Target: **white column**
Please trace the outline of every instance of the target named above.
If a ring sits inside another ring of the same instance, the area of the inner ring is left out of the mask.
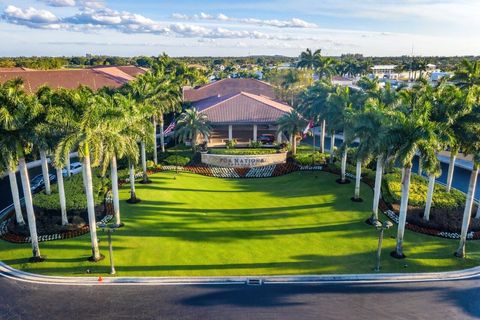
[[[282,143],[282,134],[280,131],[277,135],[277,143]]]
[[[229,125],[228,128],[228,137],[229,141],[233,140],[233,130],[232,125]]]
[[[256,124],[254,125],[253,126],[253,141],[256,142],[257,140],[257,129],[258,129]]]

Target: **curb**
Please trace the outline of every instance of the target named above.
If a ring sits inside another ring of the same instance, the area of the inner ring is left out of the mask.
[[[39,284],[92,286],[95,285],[228,285],[295,284],[340,284],[391,283],[423,282],[463,280],[480,276],[480,266],[457,271],[424,273],[403,273],[367,274],[324,275],[276,276],[243,276],[221,277],[106,277],[99,281],[97,277],[71,277],[49,276],[30,273],[18,270],[0,262],[0,275],[7,278],[17,281]]]

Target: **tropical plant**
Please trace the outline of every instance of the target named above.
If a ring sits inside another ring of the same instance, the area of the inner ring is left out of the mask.
[[[292,154],[295,155],[297,147],[297,138],[301,138],[301,133],[306,126],[307,122],[297,111],[293,110],[289,113],[284,115],[277,120],[278,127],[277,130],[278,132],[282,132],[286,131],[290,136],[290,141],[292,145]]]
[[[180,116],[176,128],[175,135],[179,138],[180,142],[191,142],[192,149],[195,153],[199,134],[206,140],[210,134],[212,129],[209,123],[207,116],[203,113],[199,112],[196,108],[186,109]]]
[[[95,261],[102,259],[99,249],[96,229],[95,206],[92,182],[92,166],[96,166],[100,163],[103,145],[97,129],[101,122],[102,108],[97,108],[98,101],[94,93],[91,89],[85,87],[82,87],[72,92],[72,101],[74,105],[76,116],[70,119],[71,125],[75,127],[75,131],[68,133],[60,142],[57,147],[55,154],[55,162],[62,163],[72,150],[76,149],[83,163],[83,173],[86,197],[87,197],[87,208],[92,251],[92,255],[88,260]]]
[[[25,157],[31,151],[31,141],[32,131],[37,124],[41,108],[35,96],[27,95],[23,90],[23,81],[19,79],[14,79],[1,85],[0,90],[0,127],[1,147],[2,151],[7,151],[6,158],[4,162],[11,167],[14,162],[18,161],[24,196],[27,215],[27,221],[29,229],[33,256],[31,261],[42,261],[38,240],[36,224],[29,178]]]

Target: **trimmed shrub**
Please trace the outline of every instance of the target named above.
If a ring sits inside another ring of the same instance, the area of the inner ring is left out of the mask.
[[[325,164],[328,157],[328,155],[321,153],[317,151],[318,152],[312,153],[299,153],[293,156],[293,157],[299,164],[304,165],[323,165]]]
[[[249,148],[260,148],[262,147],[262,143],[259,141],[250,141],[249,144]]]
[[[188,164],[191,160],[191,158],[189,157],[178,155],[171,155],[166,158],[162,161],[167,165],[173,165],[184,166]]]
[[[225,142],[225,146],[227,149],[231,149],[235,148],[236,144],[237,146],[237,140],[235,139],[231,139],[233,140],[228,140]]]
[[[82,174],[78,174],[68,178],[64,178],[64,184],[66,200],[66,205],[67,211],[72,210],[81,210],[87,208],[87,201],[84,189]],[[59,196],[58,191],[58,185],[56,184],[51,186],[52,191],[52,195],[47,195],[42,192],[38,193],[33,196],[33,203],[36,207],[48,210],[60,210]],[[102,178],[98,176],[99,170],[92,170],[92,176],[93,190],[95,205],[96,206],[103,202],[105,193],[110,189],[110,179],[106,178]]]
[[[433,197],[432,208],[445,209],[457,209],[463,207],[466,200],[465,195],[460,191],[452,189],[450,193],[446,193],[446,188],[436,183]],[[385,201],[398,204],[401,199],[401,170],[395,168],[394,172],[386,174],[383,181],[384,197]],[[409,197],[409,206],[425,207],[428,185],[428,180],[421,176],[412,173]]]

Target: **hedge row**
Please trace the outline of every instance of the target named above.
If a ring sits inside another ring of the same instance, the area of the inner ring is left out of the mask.
[[[66,205],[67,211],[83,209],[87,207],[87,201],[84,189],[83,178],[82,174],[78,174],[64,179],[64,185],[66,200]],[[39,208],[49,210],[60,210],[58,187],[58,184],[51,184],[51,195],[47,195],[43,192],[38,193],[33,196],[33,205]],[[99,170],[93,170],[92,173],[93,195],[94,193],[95,206],[100,204],[103,202],[105,193],[110,187],[110,179],[104,178],[98,176]]]
[[[466,199],[465,194],[453,188],[450,193],[447,193],[446,188],[436,183],[433,197],[432,208],[445,209],[456,209],[461,208],[464,206]],[[401,199],[401,170],[396,169],[391,173],[384,175],[383,194],[385,201],[398,204]],[[424,207],[426,203],[427,192],[428,188],[428,180],[421,176],[412,173],[409,197],[409,205],[417,207]]]

